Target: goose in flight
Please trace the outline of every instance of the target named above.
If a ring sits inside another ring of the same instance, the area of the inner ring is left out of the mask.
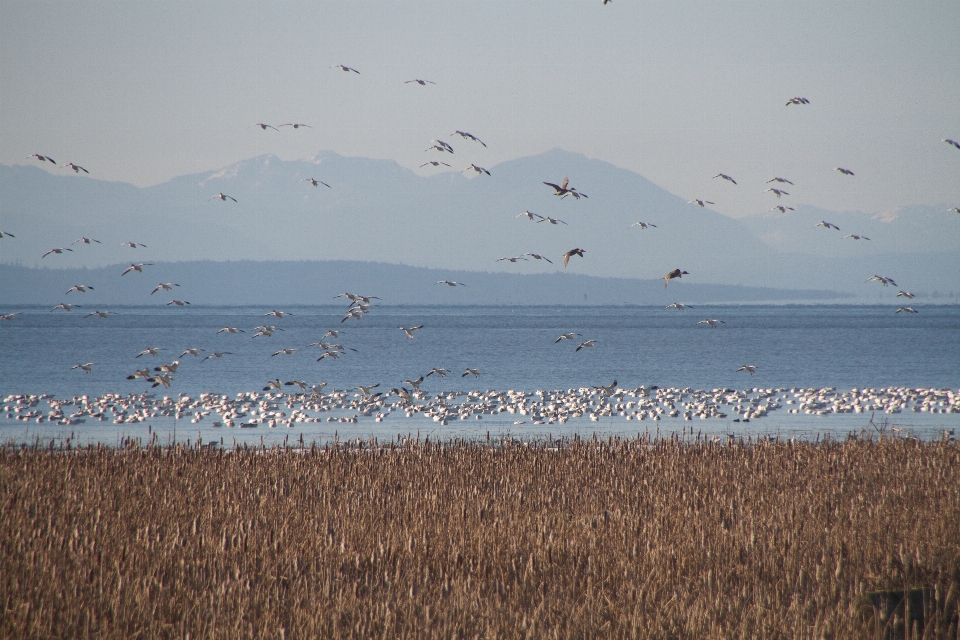
[[[341,330],[328,330],[320,339],[321,341],[325,338],[329,336],[337,339]]]
[[[179,287],[180,285],[176,283],[161,283],[152,290],[150,295],[152,295],[158,291],[162,290],[166,291],[170,291],[174,287]]]
[[[134,271],[139,273],[143,273],[143,266],[152,266],[154,263],[138,263],[136,264],[132,264],[120,275],[122,276],[129,272]]]
[[[452,166],[448,164],[443,162],[437,161],[429,161],[424,163],[418,168],[422,168],[428,165],[432,166],[437,167],[441,165],[448,167]]]
[[[855,174],[851,170],[840,167],[837,167],[833,169],[840,172],[845,175],[854,176]]]
[[[567,266],[570,258],[576,255],[583,258],[585,250],[579,248],[575,248],[570,250],[563,254],[564,266],[565,267]]]
[[[175,374],[180,364],[179,360],[175,360],[169,364],[163,364],[158,366],[154,368],[154,371],[159,372],[170,374],[172,375]]]
[[[262,123],[257,123],[253,125],[251,125],[261,128],[261,130],[272,129],[276,131],[278,131],[278,129],[268,124]]]
[[[0,238],[6,237],[10,237],[12,238],[17,237],[12,234],[8,233],[9,232],[0,231]]]
[[[345,72],[352,72],[360,75],[360,72],[353,68],[342,64],[335,64],[329,68],[338,68]]]
[[[142,356],[147,355],[157,356],[160,350],[165,350],[162,348],[157,347],[155,348],[148,348],[140,352],[135,358],[138,358]]]
[[[83,167],[70,162],[63,166],[63,168],[72,169],[75,173],[79,173],[81,171],[88,174],[90,172]]]
[[[450,144],[443,140],[438,139],[434,139],[429,141],[435,145],[439,145],[443,147],[443,148],[451,153],[454,153],[454,149]]]
[[[358,385],[357,389],[365,396],[370,396],[372,390],[379,387],[381,383],[376,383],[378,384],[366,386]]]
[[[220,199],[221,201],[225,201],[228,199],[237,202],[237,200],[231,196],[224,194],[222,192],[215,195],[207,200]]]
[[[697,325],[705,324],[712,328],[717,328],[718,324],[726,322],[716,319],[705,319],[698,322]]]
[[[146,382],[153,382],[152,387],[156,387],[162,385],[166,388],[170,387],[173,380],[171,375],[164,373],[162,373],[147,379]]]
[[[434,144],[423,151],[436,150],[449,153],[454,154],[453,148],[448,148],[440,144]]]
[[[813,226],[816,227],[823,227],[828,229],[832,229],[840,231],[839,227],[833,224],[826,221],[822,221]]]
[[[651,223],[641,222],[636,222],[628,227],[628,229],[633,227],[636,226],[640,227],[642,229],[646,229],[649,227],[657,228],[657,225]]]
[[[419,330],[423,328],[423,324],[409,328],[397,327],[405,333],[408,339],[414,339],[414,333]]]
[[[120,243],[120,246],[127,246],[133,249],[135,249],[139,246],[140,247],[147,248],[147,245],[141,243],[133,242],[127,241],[129,242],[124,242]]]
[[[726,174],[720,173],[719,173],[712,177],[713,178],[721,178],[731,182],[735,185],[737,185],[737,182],[730,176]]]
[[[225,355],[231,355],[233,352],[214,352],[202,358],[201,362],[205,361],[211,358],[221,358]]]
[[[674,308],[678,310],[682,310],[686,308],[691,306],[689,305],[682,304],[680,303],[675,302],[671,304],[666,306],[665,309],[667,309]]]
[[[684,275],[689,275],[689,272],[683,271],[678,268],[670,272],[664,276],[664,283],[665,288],[666,288],[670,280],[676,278],[680,278]]]
[[[556,219],[549,216],[539,216],[542,218],[536,223],[547,222],[553,225],[558,225],[556,224],[561,223],[567,226],[566,222],[559,219]]]
[[[89,362],[84,364],[78,364],[71,367],[71,370],[77,369],[81,369],[86,373],[90,373],[95,363]]]
[[[912,299],[915,298],[915,294],[913,294],[907,291],[901,290],[900,290],[897,295],[896,297],[904,297],[908,299]]]
[[[480,368],[466,368],[465,372],[460,377],[465,377],[468,375],[472,375],[475,377],[479,377],[480,373]]]
[[[543,218],[545,217],[535,213],[525,211],[518,215],[514,217],[516,218],[525,217],[532,221],[536,221],[535,218]]]
[[[742,365],[737,371],[737,372],[741,371],[745,371],[749,372],[751,376],[756,375],[756,371],[757,367],[754,365]]]
[[[958,149],[960,149],[960,143],[951,139],[943,139],[942,141]],[[50,160],[51,162],[53,161],[48,158],[46,159]]]
[[[422,374],[418,379],[414,380],[404,380],[404,382],[408,384],[418,391],[420,391],[420,386],[424,381],[425,378]]]
[[[790,180],[780,177],[775,177],[770,180],[767,181],[768,184],[772,182],[775,182],[787,184],[794,185]]]
[[[415,78],[404,82],[405,84],[410,83],[416,83],[421,86],[426,86],[426,84],[437,84],[432,81]]]
[[[188,348],[180,354],[180,358],[188,355],[192,355],[199,358],[199,352],[204,351],[203,349],[197,348]]]
[[[786,210],[796,211],[793,207],[789,207],[781,205],[778,205],[773,207],[768,211],[779,210],[782,214],[783,212],[784,214]]]
[[[460,173],[467,171],[472,170],[479,174],[485,174],[489,176],[491,175],[489,170],[478,166],[474,164],[471,164]]]
[[[268,392],[272,389],[276,389],[278,391],[282,391],[282,383],[278,378],[268,382],[266,386],[262,390]]]
[[[331,188],[330,185],[324,182],[317,180],[313,178],[307,178],[299,181],[304,182],[310,182],[311,186],[316,187],[321,184],[326,187]]]
[[[948,212],[952,212],[960,214],[960,207],[954,207],[950,209],[949,208]],[[1,237],[3,235],[1,231],[0,234]],[[11,234],[6,234],[9,235]]]
[[[172,306],[170,305],[181,306],[190,305],[190,302],[183,300],[173,299],[167,303],[166,302],[166,306]]]
[[[578,345],[575,351],[578,351],[582,349],[587,348],[593,347],[596,343],[596,339],[592,339],[581,343]]]
[[[428,377],[435,374],[445,378],[448,372],[445,368],[441,368],[433,367],[430,372],[426,373],[426,377]]]
[[[102,244],[99,240],[94,239],[90,238],[82,237],[70,243],[72,245],[81,242],[89,245],[93,243]]]
[[[437,281],[436,285],[437,284],[444,284],[451,287],[462,286],[467,286],[463,283],[457,282],[458,281],[440,280],[442,281]]]
[[[73,307],[81,308],[80,305],[71,304],[67,303],[61,303],[54,308],[50,311],[54,311],[58,309],[61,309],[69,312],[72,311]]]
[[[245,333],[245,331],[234,327],[224,327],[218,331],[217,334],[224,333],[224,332],[232,334],[241,333]]]
[[[41,256],[41,258],[45,258],[47,255],[54,254],[61,255],[64,251],[68,251],[72,252],[73,250],[69,248],[55,248],[50,250]]]
[[[283,382],[284,386],[296,386],[300,388],[301,392],[305,392],[308,386],[305,381],[291,380],[292,381]]]
[[[459,135],[460,137],[478,142],[485,147],[488,147],[484,142],[475,136],[467,132],[457,130],[450,135]]]
[[[896,310],[895,314],[897,313],[904,312],[917,314],[919,312],[910,307],[908,307],[904,306],[906,307],[901,307]]]
[[[537,260],[544,260],[553,265],[552,261],[544,256],[534,253],[527,253],[523,255],[529,256]]]
[[[13,312],[15,313],[4,314],[0,315],[0,320],[11,321],[18,315],[20,315],[20,312]]]
[[[519,256],[515,257],[504,257],[497,260],[498,261],[507,261],[512,263],[516,263],[518,260],[522,260],[526,261],[526,258],[522,256]]]
[[[844,239],[848,239],[848,238],[856,240],[865,240],[869,241],[871,239],[865,236],[859,235],[850,234],[852,235],[844,236]]]
[[[65,292],[67,294],[74,291],[83,293],[94,290],[94,287],[87,285],[75,285]]]
[[[292,355],[298,349],[294,348],[284,348],[273,353],[271,356],[272,357],[279,355]]]
[[[784,106],[797,105],[802,105],[809,104],[809,100],[803,97],[794,97],[789,100]]]
[[[692,200],[687,202],[687,204],[696,204],[703,208],[707,204],[714,205],[715,203],[713,202],[700,199],[694,199]]]
[[[563,181],[560,185],[548,182],[544,182],[542,183],[555,189],[555,195],[561,197],[561,199],[568,195],[572,195],[578,200],[581,196],[587,199],[588,195],[578,192],[575,187],[569,187],[569,178],[565,177]]]
[[[880,282],[884,286],[891,285],[898,286],[893,279],[877,275],[874,275],[868,278],[866,282],[875,281]]]
[[[42,162],[49,162],[55,165],[57,164],[53,159],[48,156],[45,156],[41,154],[32,154],[26,158],[34,158]]]
[[[790,195],[789,193],[783,190],[775,188],[769,188],[764,191],[767,192],[772,192],[778,198],[779,198],[784,195]]]
[[[306,124],[300,123],[285,123],[278,126],[282,127],[286,126],[290,126],[295,130],[302,127],[307,128],[312,128],[311,126]]]
[[[151,373],[149,367],[141,370],[137,370],[132,374],[126,377],[127,380],[134,380],[139,378],[148,379],[151,377]]]
[[[325,351],[317,360],[318,362],[323,359],[329,357],[336,359],[339,359],[340,353],[336,351]]]
[[[264,314],[264,317],[268,316],[272,316],[282,320],[285,315],[294,315],[289,312],[274,310],[272,310]]]
[[[360,308],[351,308],[345,315],[340,322],[342,323],[351,318],[359,320],[362,318],[364,311]]]
[[[554,343],[556,344],[564,340],[573,340],[577,336],[582,335],[574,332],[570,332],[568,333],[562,334],[556,339]]]
[[[84,317],[96,316],[100,318],[107,318],[110,313],[109,311],[100,311],[98,310],[85,315]]]
[[[615,380],[608,386],[596,386],[593,388],[598,390],[603,391],[608,394],[612,394],[616,389],[618,384],[617,380]]]

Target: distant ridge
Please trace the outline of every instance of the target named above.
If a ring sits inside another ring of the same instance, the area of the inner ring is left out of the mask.
[[[696,283],[697,273],[672,282],[665,290],[662,280],[595,277],[568,273],[520,274],[436,269],[372,262],[350,261],[245,261],[229,262],[200,261],[160,262],[145,268],[143,273],[119,276],[128,263],[90,269],[58,269],[0,265],[0,303],[5,311],[16,305],[55,304],[66,301],[83,305],[85,309],[108,305],[165,305],[172,297],[202,305],[266,304],[334,304],[333,296],[345,292],[379,296],[384,304],[497,305],[567,305],[668,304],[675,301],[692,304],[752,302],[794,302],[841,301],[852,298],[849,294],[826,290],[802,290]],[[89,293],[65,295],[66,290],[76,284],[92,285],[95,289]],[[151,296],[150,292],[161,281],[181,284],[172,292],[161,291]],[[467,286],[450,287],[436,282],[447,279],[462,282]]]

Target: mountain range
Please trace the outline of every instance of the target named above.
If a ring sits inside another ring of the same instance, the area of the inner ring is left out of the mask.
[[[839,292],[868,300],[889,296],[878,284],[864,282],[873,274],[885,275],[918,295],[956,297],[960,291],[960,216],[946,212],[947,207],[916,206],[878,214],[824,211],[771,197],[771,205],[796,206],[796,211],[762,213],[734,219],[690,203],[632,172],[585,156],[557,149],[488,167],[492,175],[466,175],[448,170],[422,175],[388,160],[346,157],[327,151],[297,162],[266,156],[242,161],[217,171],[185,176],[145,188],[70,174],[58,175],[33,166],[0,166],[0,229],[17,237],[0,239],[0,262],[21,267],[92,268],[137,262],[215,261],[319,261],[342,264],[368,262],[434,269],[441,273],[498,272],[527,275],[561,273],[630,280],[653,280],[678,267],[689,272],[683,283]],[[544,182],[560,183],[565,177],[589,198],[558,198]],[[530,252],[548,256],[554,264],[531,259],[514,263],[497,260]],[[527,210],[564,221],[556,225],[516,216]],[[574,257],[564,269],[561,254],[574,247],[585,248],[585,258]],[[457,155],[424,154],[425,159],[441,159],[458,168]],[[71,247],[75,251],[39,258],[53,247]],[[841,232],[813,226],[822,219],[840,226]],[[99,239],[102,244],[69,244],[82,236]],[[148,245],[134,250],[119,244],[127,240]],[[646,229],[629,226],[638,220],[657,225]],[[210,198],[221,191],[238,202]],[[843,239],[848,234],[866,235],[870,240]],[[730,185],[734,188],[764,188],[768,185]],[[332,185],[310,186],[309,177]]]

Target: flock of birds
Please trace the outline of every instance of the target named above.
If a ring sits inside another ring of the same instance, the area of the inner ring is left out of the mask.
[[[416,400],[427,399],[420,388],[425,379],[433,375],[443,378],[449,372],[442,368],[434,368],[417,378],[403,381],[407,386],[394,387],[385,393],[376,391],[380,384],[357,387],[354,399],[347,399],[342,391],[323,397],[322,390],[327,384],[309,385],[304,381],[292,380],[284,382],[278,379],[269,381],[263,389],[268,394],[276,392],[282,397],[284,387],[297,387],[303,395],[300,401],[313,403],[316,410],[334,407],[358,409],[363,416],[375,411],[379,421],[385,414],[376,407],[384,408],[387,396],[396,396],[397,402],[389,407],[404,409],[408,415],[423,411],[445,424],[450,410],[444,402],[447,398],[439,396],[431,405],[416,405]],[[648,415],[656,419],[662,414],[675,416],[674,396],[681,397],[690,390],[657,390],[656,397],[667,404],[668,410],[640,409],[645,403],[624,401],[624,390],[617,391],[617,384],[615,380],[611,386],[570,392],[546,399],[540,391],[543,404],[532,410],[539,423],[544,415],[563,422],[570,415],[610,415],[615,411],[621,414],[643,418]],[[170,388],[180,365],[180,359],[189,356],[199,358],[204,349],[189,346],[171,363],[138,369],[128,376],[129,380],[142,379],[154,387]],[[349,299],[349,305],[341,321],[359,320],[370,311],[377,297],[346,292],[335,297]],[[318,360],[338,359],[349,350],[355,350],[325,339],[337,340],[340,330],[331,330],[309,346],[320,348]],[[198,420],[215,408],[224,416],[233,416],[250,410],[239,411],[223,397],[205,393],[199,402],[205,409],[198,409],[194,418]],[[468,414],[505,411],[526,413],[525,405],[515,397],[508,398],[497,396],[498,404],[483,403],[468,410]],[[568,177],[559,182],[542,181],[560,199],[587,199],[588,195],[571,184]],[[704,403],[701,398],[683,413],[687,419],[694,415],[705,417],[726,416],[714,403]],[[95,238],[80,237],[69,246],[53,248],[42,255],[41,259],[74,251],[73,245],[87,246],[103,243]],[[770,179],[767,184],[776,183],[765,190],[780,200],[789,194],[785,187],[795,185],[791,180],[778,176]],[[596,346],[597,339],[577,340],[582,336],[574,331],[556,337],[555,344],[568,340],[578,342],[575,352]],[[565,221],[525,210],[515,218],[524,218],[537,224],[568,225]],[[59,166],[51,156],[35,153],[28,157],[43,163],[48,163],[79,173],[90,174],[87,169],[72,162]],[[433,139],[425,150],[452,157],[455,153],[453,146],[445,140]],[[308,124],[293,122],[276,125],[260,122],[252,125],[263,131],[279,131],[286,126],[292,129],[311,128]],[[530,259],[554,263],[548,256],[532,252],[516,256],[501,257],[497,260],[513,263]],[[284,329],[275,325],[262,324],[253,329],[253,338],[270,337]],[[143,274],[145,268],[153,266],[151,262],[132,262],[120,275]],[[586,249],[575,247],[562,254],[563,264],[566,268],[573,257],[585,258]],[[486,143],[472,133],[458,130],[449,135],[487,147]],[[665,288],[674,280],[690,273],[676,267],[663,276]],[[462,172],[469,172],[479,176],[492,176],[489,170],[471,162]],[[158,283],[147,295],[173,291],[179,283]],[[875,281],[884,286],[899,287],[893,278],[873,274],[867,281]],[[133,358],[157,357],[163,349],[159,347],[146,347]],[[72,293],[84,294],[95,289],[90,284],[76,284],[66,291],[67,296]],[[773,406],[768,403],[758,410],[754,405],[744,415],[745,419],[763,415]],[[716,330],[725,321],[715,318],[706,318],[696,323]],[[212,351],[204,356],[201,361],[218,360],[233,353],[228,351]],[[311,177],[300,180],[314,187],[334,188],[326,182]],[[398,328],[411,341],[423,325]],[[207,199],[237,203],[236,197],[220,192]],[[591,411],[592,399],[599,392],[604,398],[603,409]],[[787,106],[808,105],[811,101],[798,95],[786,102]],[[289,313],[272,309],[263,316],[282,321]],[[89,374],[96,365],[92,362],[75,364],[72,368]],[[62,302],[51,310],[70,312],[80,304]],[[297,352],[299,348],[283,348],[272,353],[271,357],[288,356]],[[639,221],[629,226],[645,230],[658,228],[655,223]],[[745,364],[735,371],[756,375],[758,367],[753,364]],[[815,225],[829,231],[841,231],[837,225],[824,220]],[[147,247],[137,241],[128,241],[120,244],[132,251]],[[107,318],[112,312],[95,309],[84,317]],[[415,78],[404,82],[424,87],[435,83],[427,79]],[[419,166],[448,167],[452,165],[440,160],[429,160]],[[348,74],[361,74],[357,69],[341,64],[331,66]],[[733,176],[723,173],[712,176],[737,186],[738,182]],[[224,327],[216,333],[239,334],[247,332],[237,327]],[[716,203],[702,198],[695,198],[687,203],[703,207]],[[852,233],[843,237],[856,241],[871,241],[867,236]],[[628,394],[638,398],[649,398],[649,392],[642,388]],[[480,368],[468,368],[460,375],[480,377]],[[675,301],[665,308],[681,311],[690,306]],[[795,208],[778,203],[770,209],[784,213]],[[453,280],[441,280],[436,283],[454,287],[467,285]],[[853,178],[855,172],[843,167],[835,167],[836,172]],[[180,299],[170,299],[168,306],[185,306],[191,303]],[[259,397],[237,397],[240,404],[260,401]],[[917,314],[915,309],[903,305],[895,313]],[[896,295],[911,300],[915,295],[901,288]],[[19,313],[0,314],[1,320],[12,321]],[[481,402],[480,392],[473,392],[466,397]],[[960,143],[947,138],[946,143],[960,150]],[[105,402],[111,404],[117,402],[113,394],[107,394]],[[11,234],[0,230],[0,238],[16,238]],[[98,416],[98,411],[87,407],[86,415]],[[957,400],[950,397],[950,409],[957,408]],[[769,390],[768,398],[786,390]],[[736,403],[743,404],[747,399],[737,396]],[[144,397],[139,401],[144,408],[148,404]],[[225,417],[225,421],[232,427],[232,417]],[[308,418],[301,407],[298,416]],[[465,410],[461,408],[455,411],[463,417]],[[125,413],[118,421],[129,421]],[[561,405],[568,408],[564,412],[557,409]],[[175,411],[182,414],[183,409],[178,406]],[[151,409],[142,408],[149,415]]]

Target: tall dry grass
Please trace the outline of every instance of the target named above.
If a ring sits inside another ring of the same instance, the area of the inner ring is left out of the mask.
[[[195,448],[97,449],[61,453],[10,447],[0,450],[0,635],[7,637],[358,637],[504,637],[804,638],[903,637],[905,627],[917,637],[956,637],[960,576],[960,446],[893,440],[811,444],[720,445],[640,441],[573,442],[557,448],[457,443],[331,449],[218,452]],[[916,587],[925,604],[897,608],[889,599]]]

